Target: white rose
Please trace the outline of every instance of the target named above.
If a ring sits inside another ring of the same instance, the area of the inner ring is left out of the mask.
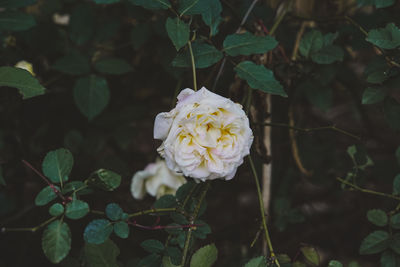
[[[253,138],[253,133],[249,126],[249,121],[241,105],[233,102],[229,99],[211,92],[204,88],[196,92],[191,89],[184,89],[178,96],[178,102],[175,108],[170,111],[158,114],[155,120],[154,131],[154,138],[163,140],[162,144],[158,149],[159,154],[164,157],[169,168],[177,172],[181,172],[185,175],[204,181],[219,178],[228,180],[233,178],[239,165],[243,164],[243,157],[249,154]]]
[[[165,161],[157,159],[155,163],[148,164],[144,170],[136,172],[132,178],[131,187],[131,192],[134,198],[141,199],[145,196],[146,192],[155,197],[159,198],[166,194],[175,194],[177,189],[186,182],[186,179],[180,174],[174,172],[169,169],[166,165]]]

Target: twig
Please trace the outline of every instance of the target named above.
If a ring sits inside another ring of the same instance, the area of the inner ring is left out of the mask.
[[[289,128],[289,135],[292,151],[292,153],[295,163],[300,171],[300,172],[309,177],[312,176],[312,171],[308,171],[304,166],[301,160],[297,143],[294,131],[292,128]],[[289,114],[288,112],[289,118],[289,126],[294,127],[294,122],[293,107],[289,107]]]
[[[398,200],[400,200],[400,196],[396,196],[394,195],[381,192],[371,190],[363,188],[360,187],[355,184],[353,184],[339,177],[336,178],[336,179],[343,184],[347,185],[352,188],[361,192],[371,194],[376,195],[393,199]]]
[[[58,217],[52,217],[39,225],[35,227],[25,228],[4,228],[6,227],[1,228],[0,232],[2,233],[9,232],[20,232],[22,231],[35,232],[48,224],[56,219]]]
[[[263,202],[260,185],[259,182],[257,173],[252,159],[250,155],[248,157],[253,175],[256,184],[258,197],[259,201],[261,217],[262,217],[262,223],[265,234],[265,239],[266,239],[270,254],[271,259],[272,259],[277,266],[280,267],[279,261],[278,261],[274,252],[267,225],[264,212],[264,207]]]
[[[263,126],[278,127],[282,127],[291,129],[303,132],[309,132],[323,130],[332,130],[341,133],[350,137],[358,140],[361,141],[361,138],[357,136],[342,129],[336,127],[335,125],[318,127],[314,128],[301,128],[293,126],[283,123],[258,123]]]
[[[175,208],[158,208],[160,209],[152,208],[154,209],[150,209],[141,211],[134,213],[128,215],[129,218],[145,215],[155,213],[172,212],[184,212],[179,209]]]
[[[206,183],[200,196],[198,202],[192,215],[192,217],[189,223],[192,224],[193,224],[197,217],[202,203],[210,186],[210,182],[206,182]],[[184,246],[183,251],[181,262],[181,264],[180,264],[182,267],[185,266],[186,261],[189,249],[189,247],[191,239],[192,232],[192,228],[189,228],[187,233]]]
[[[191,62],[193,75],[193,79],[194,91],[197,91],[197,87],[196,72],[195,61],[192,49],[191,43],[190,39],[188,42],[189,52],[190,50]]]

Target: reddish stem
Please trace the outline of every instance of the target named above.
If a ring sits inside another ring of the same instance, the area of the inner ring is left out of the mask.
[[[55,185],[50,182],[45,176],[36,169],[28,162],[24,160],[22,160],[23,163],[32,170],[48,184],[48,185],[54,192],[56,194],[63,200],[63,205],[66,201],[66,199],[61,193],[55,186]]]
[[[283,47],[281,46],[283,45],[278,44],[278,48],[280,52],[286,63],[290,63],[290,61],[286,54],[286,53]],[[261,19],[259,19],[258,22],[259,24],[262,28],[265,34],[269,35],[269,31],[268,30]]]

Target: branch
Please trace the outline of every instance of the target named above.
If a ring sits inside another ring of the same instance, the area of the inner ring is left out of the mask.
[[[398,200],[400,200],[400,196],[396,196],[394,195],[381,192],[371,190],[363,188],[360,187],[355,184],[349,182],[339,177],[336,178],[336,179],[343,184],[344,184],[352,188],[361,192],[371,194],[376,195],[393,199]]]
[[[360,137],[346,131],[335,126],[336,125],[318,127],[314,128],[301,128],[293,126],[283,123],[256,123],[263,126],[278,127],[282,127],[291,129],[303,132],[308,132],[324,130],[332,130],[341,133],[350,137],[358,140],[361,141],[361,139]]]

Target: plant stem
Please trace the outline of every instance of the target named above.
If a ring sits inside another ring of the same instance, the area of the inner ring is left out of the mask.
[[[271,28],[270,33],[271,36],[273,36],[275,32],[284,18],[287,13],[287,9],[285,9],[279,16]]]
[[[189,52],[190,50],[191,62],[193,75],[193,79],[194,91],[197,91],[197,85],[196,72],[195,61],[192,49],[191,43],[190,39],[188,42]]]
[[[363,188],[360,187],[345,180],[339,177],[336,178],[336,179],[343,184],[350,186],[352,188],[361,192],[371,194],[380,196],[390,198],[397,200],[400,200],[400,197],[394,195],[381,192],[371,190]]]
[[[206,183],[200,195],[198,202],[192,215],[192,217],[189,223],[189,224],[193,225],[197,217],[202,203],[210,186],[210,182],[206,182]],[[182,258],[180,266],[183,267],[185,266],[186,261],[189,249],[192,233],[192,228],[189,228],[187,233],[183,250]]]
[[[160,209],[152,208],[154,209],[150,209],[141,211],[134,213],[128,215],[129,218],[145,215],[153,213],[173,212],[180,212],[180,210],[176,208],[158,208]]]
[[[66,200],[65,198],[59,190],[41,173],[36,169],[28,162],[24,160],[22,160],[23,163],[32,170],[47,183],[49,187],[53,190],[55,194],[59,196],[61,199],[65,201]],[[62,183],[61,181],[61,185],[62,187]]]
[[[280,267],[280,265],[275,255],[272,244],[267,226],[267,225],[264,212],[264,207],[262,195],[257,173],[252,159],[250,155],[248,157],[253,175],[255,180],[259,202],[260,207],[260,211],[262,219],[262,223],[265,234],[265,238],[270,252],[270,256],[271,258],[278,267]]]
[[[267,126],[278,127],[282,127],[291,129],[304,132],[309,132],[323,130],[331,130],[336,131],[353,138],[358,140],[361,141],[361,138],[357,136],[342,129],[338,128],[334,125],[330,126],[325,126],[313,128],[301,128],[293,126],[283,123],[260,123],[260,125]]]
[[[22,231],[35,232],[48,224],[58,218],[56,217],[51,217],[51,218],[47,220],[35,227],[25,228],[4,228],[6,227],[1,228],[0,232],[2,233],[9,232],[20,232]]]

